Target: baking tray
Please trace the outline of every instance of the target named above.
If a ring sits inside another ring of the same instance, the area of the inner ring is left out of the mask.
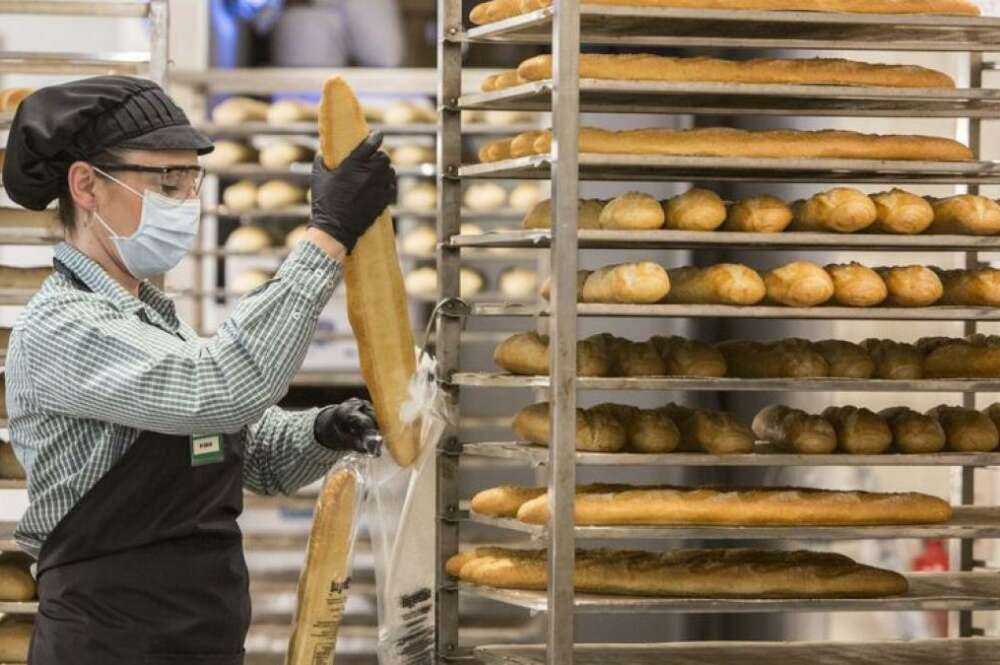
[[[892,15],[781,11],[724,10],[607,6],[589,4],[580,6],[580,42],[635,46],[688,46],[742,48],[784,48],[937,51],[995,51],[1000,40],[1000,19],[988,17],[915,15]],[[555,11],[550,7],[501,21],[468,29],[453,38],[473,42],[511,42],[545,44],[552,42],[552,17]]]
[[[663,181],[686,182],[704,180],[743,182],[875,183],[922,184],[1000,184],[1000,163],[989,161],[944,162],[924,161],[829,159],[792,159],[733,157],[696,157],[641,155],[612,155],[585,153],[579,156],[579,176],[581,180],[598,181]],[[549,153],[486,163],[463,165],[457,170],[460,178],[514,179],[549,179],[554,161]]]
[[[574,606],[577,613],[716,613],[867,611],[937,610],[992,610],[1000,608],[1000,576],[993,573],[913,573],[906,575],[911,587],[906,594],[894,597],[845,599],[751,599],[642,597],[588,594],[576,594]],[[545,611],[548,603],[545,591],[508,590],[463,583],[458,584],[459,590],[467,595],[486,598],[534,611]]]
[[[843,117],[959,117],[1000,118],[1000,89],[929,89],[827,85],[760,84],[713,82],[668,82],[591,79],[580,79],[580,111],[598,113],[658,113],[728,115],[800,115]],[[498,91],[463,95],[457,104],[460,109],[488,109],[538,111],[551,111],[554,82],[549,79],[519,85]]]
[[[932,454],[903,454],[889,453],[877,455],[836,454],[814,455],[786,453],[765,442],[757,442],[755,453],[726,455],[679,452],[662,454],[608,453],[576,452],[576,464],[592,466],[638,466],[647,467],[658,465],[675,467],[688,466],[744,467],[835,466],[933,466],[982,467],[1000,465],[1000,452],[984,453],[966,453],[944,452]],[[547,448],[520,442],[506,441],[464,443],[461,455],[518,461],[532,465],[546,465],[550,454]],[[510,418],[496,426],[510,428]]]
[[[0,51],[0,73],[13,74],[110,75],[140,75],[149,68],[149,53],[90,54]]]
[[[977,507],[959,506],[954,508],[953,520],[942,524],[858,526],[800,526],[768,527],[704,526],[579,526],[575,528],[575,539],[648,539],[763,540],[849,540],[915,538],[1000,538],[1000,507]],[[471,512],[467,518],[472,522],[527,534],[535,539],[547,538],[548,528],[538,525],[526,524],[516,519],[491,517]]]

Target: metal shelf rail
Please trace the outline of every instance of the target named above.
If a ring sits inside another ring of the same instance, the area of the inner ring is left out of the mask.
[[[888,308],[850,315],[840,307],[805,310],[636,307],[581,305],[576,302],[577,249],[714,248],[725,246],[765,250],[828,249],[966,252],[966,266],[978,265],[978,251],[998,248],[998,238],[864,235],[577,231],[579,180],[955,184],[977,193],[979,184],[1000,184],[1000,164],[984,160],[963,163],[637,156],[578,154],[579,112],[860,116],[867,117],[955,117],[968,119],[968,144],[979,160],[981,119],[998,119],[998,91],[982,89],[982,52],[1000,50],[1000,18],[984,17],[711,10],[623,6],[555,0],[550,7],[486,25],[466,29],[460,0],[438,0],[439,128],[439,299],[459,298],[458,272],[464,248],[495,247],[549,249],[553,292],[548,305],[523,307],[494,302],[472,306],[470,316],[548,316],[550,376],[525,376],[461,371],[458,363],[463,319],[446,312],[437,321],[437,350],[443,384],[456,400],[462,387],[541,389],[551,403],[551,445],[546,449],[508,441],[462,442],[460,426],[448,427],[438,450],[437,653],[439,662],[453,662],[467,655],[459,649],[459,596],[483,597],[546,614],[545,645],[479,647],[474,656],[491,665],[649,664],[666,662],[690,665],[736,661],[805,663],[867,665],[886,662],[993,662],[997,641],[973,639],[972,610],[1000,610],[1000,587],[993,573],[974,572],[973,539],[996,537],[996,509],[973,507],[975,469],[997,463],[998,453],[921,455],[790,455],[759,443],[755,454],[725,456],[691,453],[656,455],[579,453],[575,452],[577,390],[875,391],[963,393],[966,405],[975,406],[975,394],[1000,389],[1000,379],[896,381],[823,379],[781,380],[704,379],[681,377],[592,378],[575,376],[577,316],[769,316],[823,318],[911,318]],[[911,591],[897,598],[791,600],[647,598],[574,594],[573,575],[576,538],[781,538],[787,531],[688,527],[576,528],[573,522],[576,464],[619,466],[678,465],[701,466],[949,466],[954,473],[955,522],[932,527],[796,529],[795,535],[820,539],[897,538],[933,533],[953,540],[958,554],[954,573],[910,576]],[[701,47],[966,52],[970,60],[969,89],[942,91],[595,81],[579,79],[580,43],[636,47]],[[906,610],[945,609],[959,613],[952,639],[846,645],[834,642],[774,644],[575,645],[573,622],[575,612],[709,612]],[[535,538],[548,549],[547,591],[498,590],[457,583],[446,574],[445,563],[457,550],[463,517],[458,479],[461,459],[471,456],[541,465],[547,478],[551,518],[547,528],[530,528],[510,520],[493,520],[491,525]],[[460,236],[462,180],[477,178],[551,179],[554,229]],[[462,112],[469,109],[552,110],[553,152],[486,164],[462,164]],[[551,44],[553,57],[553,78],[497,92],[463,94],[462,50],[468,44]],[[915,319],[965,320],[967,333],[976,331],[975,320],[994,319],[996,312],[934,309]]]

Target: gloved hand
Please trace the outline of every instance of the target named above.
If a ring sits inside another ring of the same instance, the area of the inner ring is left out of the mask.
[[[357,398],[351,398],[341,403],[323,408],[317,415],[314,422],[314,436],[317,442],[332,450],[360,453],[373,456],[381,455],[382,437],[378,429],[371,403]]]
[[[308,226],[321,229],[343,245],[349,254],[359,238],[371,225],[382,211],[396,199],[396,175],[390,164],[389,156],[378,149],[383,141],[380,132],[369,135],[339,166],[332,170],[327,169],[319,154],[314,161],[311,179],[311,219]]]

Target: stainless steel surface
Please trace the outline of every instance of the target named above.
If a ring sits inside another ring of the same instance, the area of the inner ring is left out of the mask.
[[[37,613],[38,609],[38,601],[29,602],[0,601],[0,615],[33,615]]]
[[[644,155],[618,155],[584,154],[579,157],[581,180],[637,181],[648,180],[685,182],[696,180],[767,182],[831,182],[919,184],[1000,184],[1000,165],[994,162],[943,162],[825,159],[793,159],[726,157],[671,157]],[[551,177],[551,155],[536,155],[490,163],[464,165],[460,168],[459,175],[464,178],[547,179]]]
[[[737,115],[801,115],[884,117],[997,117],[1000,113],[1000,90],[980,89],[934,89],[817,85],[793,85],[701,82],[666,82],[584,79],[579,82],[581,111],[600,113],[659,113]],[[467,94],[460,99],[460,108],[547,111],[551,106],[552,80],[533,82],[494,92]]]
[[[23,14],[46,15],[121,17],[143,18],[148,15],[150,2],[130,0],[98,0],[92,1],[54,0],[0,0],[0,14]]]
[[[690,525],[672,526],[576,526],[574,535],[579,539],[641,539],[770,540],[835,540],[891,539],[906,538],[938,538],[949,539],[972,538],[1000,538],[1000,507],[959,507],[955,508],[952,521],[940,524],[849,526],[810,526],[806,525],[788,526],[694,526]],[[497,518],[470,512],[469,519],[473,522],[524,533],[535,539],[545,540],[548,530],[545,526],[528,524],[512,518]]]
[[[586,5],[581,8],[581,42],[635,46],[687,46],[741,48],[777,48],[948,51],[994,51],[1000,38],[1000,18],[903,14],[889,15],[812,12],[688,9]],[[468,30],[457,38],[469,41],[548,43],[553,11],[549,8]]]
[[[26,52],[0,52],[0,73],[36,74],[91,75],[113,74],[130,75],[139,75],[149,70],[149,54],[125,53],[93,54]]]
[[[700,598],[680,598],[576,594],[575,609],[576,613],[690,613],[713,612],[742,613],[771,612],[884,611],[919,610],[1000,609],[1000,576],[990,573],[911,573],[906,576],[911,587],[905,595],[879,598],[780,599]],[[539,591],[507,590],[459,583],[460,591],[471,596],[483,597],[535,611],[547,611],[546,593]]]
[[[977,467],[1000,466],[1000,452],[986,453],[959,453],[947,452],[917,455],[905,454],[857,455],[845,454],[811,455],[784,453],[767,443],[757,442],[755,453],[724,455],[679,452],[664,454],[604,453],[576,452],[576,464],[594,466],[633,466],[648,467],[658,465],[675,467],[688,466],[752,467],[828,466],[904,466],[908,467],[931,466]],[[488,442],[465,443],[462,450],[463,456],[479,456],[507,460],[517,460],[526,464],[539,465],[547,463],[548,454],[546,448],[520,442],[504,441]],[[509,426],[510,419],[504,424]]]

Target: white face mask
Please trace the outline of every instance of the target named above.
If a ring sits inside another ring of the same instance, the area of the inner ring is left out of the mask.
[[[149,190],[142,194],[124,183],[95,167],[97,171],[141,198],[143,202],[139,226],[130,237],[118,236],[95,210],[93,214],[109,233],[126,268],[135,278],[140,280],[165,273],[178,265],[189,250],[196,236],[200,219],[201,201],[197,198],[179,201]]]

